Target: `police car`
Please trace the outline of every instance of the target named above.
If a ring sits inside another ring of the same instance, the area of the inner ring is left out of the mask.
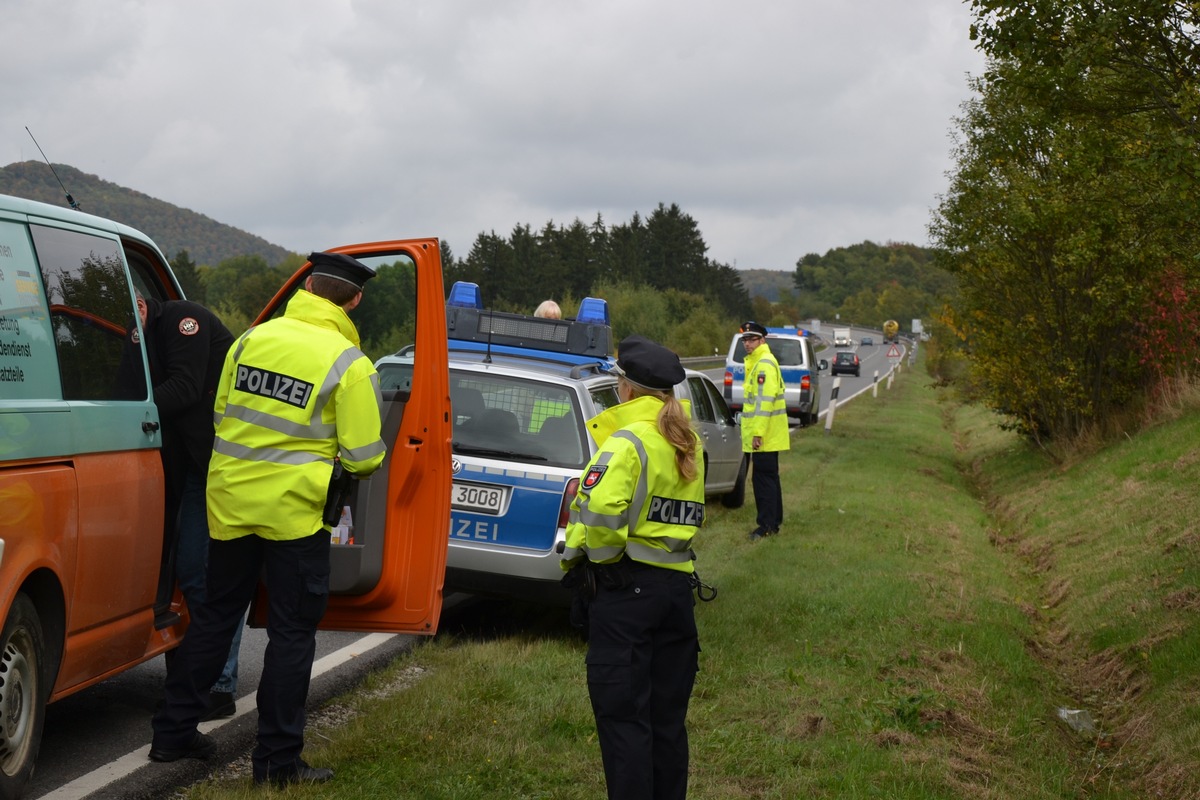
[[[817,424],[819,411],[819,373],[829,368],[827,360],[816,360],[811,338],[798,328],[769,327],[766,342],[779,364],[784,383],[787,414],[803,425]],[[730,407],[736,411],[741,411],[743,406],[744,362],[746,356],[739,332],[733,336],[727,357],[724,378],[724,397]]]
[[[446,310],[449,339],[449,385],[452,421],[452,503],[445,589],[565,602],[569,594],[558,585],[562,575],[557,547],[564,540],[570,504],[576,493],[580,475],[596,448],[584,425],[588,419],[619,402],[607,303],[597,298],[585,298],[574,320],[558,320],[484,310],[478,285],[461,282],[452,287]],[[742,452],[738,424],[714,383],[701,373],[689,370],[675,394],[688,404],[705,446],[706,490],[730,506],[740,506],[744,499],[747,462]],[[403,389],[412,375],[415,350],[410,346],[377,362],[382,390]]]

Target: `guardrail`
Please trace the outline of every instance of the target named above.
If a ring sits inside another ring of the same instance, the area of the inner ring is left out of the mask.
[[[718,356],[700,356],[696,357],[686,357],[680,358],[680,363],[694,368],[707,366],[713,368],[723,367],[725,364],[725,358]]]

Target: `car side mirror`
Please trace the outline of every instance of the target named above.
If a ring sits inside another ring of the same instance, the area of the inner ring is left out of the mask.
[[[821,359],[818,363],[818,372],[825,371],[829,369],[829,362],[825,359]]]

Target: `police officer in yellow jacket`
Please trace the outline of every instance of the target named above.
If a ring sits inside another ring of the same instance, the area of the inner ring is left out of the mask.
[[[750,453],[752,469],[752,484],[757,512],[756,526],[749,534],[750,540],[755,541],[778,532],[783,520],[783,508],[778,459],[779,451],[789,450],[790,442],[784,384],[779,364],[766,342],[767,329],[759,323],[749,320],[741,326],[741,342],[746,353],[744,378],[743,409],[740,424],[744,452]]]
[[[379,467],[384,457],[378,377],[370,360],[360,350],[357,330],[347,315],[361,300],[363,283],[375,274],[371,268],[344,254],[312,253],[312,273],[289,303],[283,316],[250,329],[234,342],[225,360],[214,406],[216,437],[206,485],[210,535],[206,600],[193,611],[190,625],[168,672],[165,701],[153,720],[154,735],[149,757],[155,761],[208,757],[216,746],[195,727],[206,705],[208,689],[219,674],[232,638],[261,574],[265,580],[270,605],[267,626],[269,637],[257,697],[259,717],[257,743],[252,755],[254,781],[261,783],[323,782],[332,778],[332,770],[311,767],[302,760],[305,707],[315,649],[315,632],[328,598],[330,531],[321,518],[336,457],[356,477],[365,477]]]
[[[698,665],[699,644],[694,615],[692,541],[704,517],[704,477],[701,445],[672,389],[686,374],[672,351],[636,335],[621,341],[618,352],[620,404],[591,419],[588,429],[600,448],[587,467],[571,510],[562,565],[569,573],[564,583],[589,599],[587,670],[589,693],[596,721],[609,798],[628,800],[672,800],[686,797],[688,764],[686,713]]]

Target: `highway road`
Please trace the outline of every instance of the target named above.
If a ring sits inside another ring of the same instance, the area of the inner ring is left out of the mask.
[[[209,767],[189,758],[168,765],[149,762],[150,718],[161,697],[165,673],[164,658],[156,658],[49,706],[43,740],[35,775],[25,796],[50,800],[80,800],[84,798],[161,798],[206,776]],[[379,634],[320,632],[308,707],[315,708],[359,682],[369,671],[380,668],[414,645],[416,637]],[[238,714],[234,719],[205,723],[200,730],[213,732],[219,747],[214,764],[246,755],[252,749],[257,717],[253,698],[261,671],[267,633],[259,628],[244,631],[239,663]]]

